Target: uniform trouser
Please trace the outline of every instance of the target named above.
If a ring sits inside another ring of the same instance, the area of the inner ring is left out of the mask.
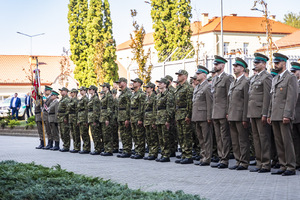
[[[281,165],[280,169],[283,170],[287,170],[294,171],[296,166],[296,160],[295,153],[292,136],[292,123],[285,124],[284,125],[282,121],[272,121],[272,125],[274,133],[275,143],[277,151],[279,162]]]
[[[43,132],[42,121],[36,121],[38,132],[40,140],[43,140]]]
[[[101,153],[104,148],[103,141],[103,136],[101,130],[100,123],[98,122],[91,122],[93,123],[89,123],[91,131],[92,138],[94,143],[94,148],[95,152]]]
[[[230,135],[229,126],[228,122],[226,118],[222,119],[214,119],[213,121],[216,139],[217,144],[218,154],[220,158],[220,163],[222,163],[226,165],[228,165],[229,155],[231,147],[231,140]]]
[[[131,154],[132,144],[132,135],[131,128],[130,124],[127,128],[125,125],[125,123],[124,121],[122,122],[118,122],[118,126],[123,147],[123,153],[126,153]]]
[[[134,142],[135,152],[139,155],[144,156],[145,152],[145,129],[143,125],[138,125],[137,122],[135,123],[131,123],[132,131],[132,135]]]
[[[211,130],[211,124],[205,121],[197,121],[199,122],[195,122],[196,128],[197,138],[198,138],[201,149],[201,154],[202,158],[200,161],[202,162],[209,163],[211,162],[212,150],[213,142]]]
[[[169,132],[170,140],[170,148],[171,154],[175,153],[177,151],[178,145],[178,137],[175,121],[173,118],[170,123],[170,128]]]
[[[113,153],[113,137],[112,132],[111,125],[110,123],[107,127],[105,123],[106,122],[101,122],[101,127],[103,136],[104,150],[106,152]]]
[[[158,146],[159,148],[158,139],[158,135],[157,128],[155,129],[151,126],[153,125],[146,125],[145,127],[145,131],[147,140],[147,144],[149,149],[149,155],[147,156],[153,156],[157,157],[158,153]]]
[[[211,131],[212,135],[213,142],[212,140],[213,146],[212,144],[213,148],[212,152],[213,156],[218,156],[218,151],[216,137],[214,127],[212,123],[211,127]]]
[[[298,124],[293,124],[293,134],[292,134],[294,146],[296,158],[296,167],[300,167],[300,123],[296,123]]]
[[[253,141],[255,150],[256,164],[256,168],[261,169],[261,168],[270,170],[271,165],[271,128],[269,124],[265,124],[265,125],[262,123],[261,118],[251,118],[251,122]]]
[[[184,119],[181,120],[177,120],[176,124],[177,126],[177,132],[180,139],[181,137],[182,145],[181,143],[182,153],[182,159],[188,158],[192,158],[192,154],[193,140],[192,130],[191,123],[189,124],[188,125]]]
[[[157,129],[159,144],[161,151],[161,156],[169,159],[171,152],[170,148],[171,150],[170,135],[170,129],[169,131],[165,125],[166,124],[159,124],[158,126],[157,124]]]
[[[50,122],[51,131],[53,138],[52,136],[53,140],[54,141],[59,142],[59,134],[58,123],[52,122]]]
[[[271,141],[270,139],[271,145],[271,157],[272,163],[270,164],[277,164],[278,162],[278,158],[277,151],[276,147],[275,142],[274,132],[272,126],[271,127]]]
[[[68,123],[60,122],[59,124],[61,137],[63,144],[63,148],[65,149],[69,149],[70,147],[70,130],[69,125]]]
[[[250,156],[250,147],[249,134],[248,129],[243,127],[243,125],[241,121],[231,121],[229,122],[230,130],[232,145],[233,153],[236,160],[236,165],[238,165],[248,168],[249,164]]]
[[[50,124],[48,120],[48,118],[45,122],[44,120],[44,125],[48,140],[49,139],[50,140],[54,140],[53,137],[51,130]]]
[[[91,142],[89,134],[89,128],[88,123],[81,122],[79,125],[80,134],[83,142],[83,151],[90,151],[91,147]]]
[[[120,149],[119,148],[119,140],[118,129],[118,125],[117,121],[113,121],[112,124],[111,128],[112,128],[113,145],[113,149],[116,150]]]
[[[73,140],[73,144],[74,150],[78,150],[78,151],[80,150],[81,142],[80,138],[80,134],[79,125],[78,127],[77,123],[70,123],[69,126],[70,124],[70,129]]]
[[[196,156],[202,155],[201,154],[201,145],[200,145],[196,130],[196,126],[195,122],[192,122],[192,127],[193,143],[193,149]]]

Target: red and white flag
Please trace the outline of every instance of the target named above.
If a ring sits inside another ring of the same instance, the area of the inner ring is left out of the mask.
[[[41,91],[40,76],[40,70],[38,68],[38,60],[36,57],[36,69],[33,71],[34,75],[34,81],[32,95],[32,99],[33,97],[36,101],[37,96],[41,96]]]

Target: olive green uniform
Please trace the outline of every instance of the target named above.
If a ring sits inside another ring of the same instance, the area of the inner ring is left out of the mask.
[[[79,125],[80,135],[82,139],[83,143],[83,151],[90,151],[91,146],[90,141],[90,137],[88,131],[89,126],[88,125],[88,102],[89,100],[87,96],[83,96],[78,102],[77,109],[78,111],[77,116],[77,122]]]
[[[78,108],[77,110],[78,101],[77,97],[73,97],[75,98],[71,98],[67,108],[68,108],[69,117],[69,121],[70,129],[73,140],[73,144],[74,150],[80,151],[80,144],[81,146],[80,135],[79,127],[77,124],[77,116]]]
[[[69,121],[68,123],[69,119],[67,108],[67,107],[70,101],[70,99],[67,94],[66,96],[62,97],[63,98],[59,101],[58,110],[58,119],[60,130],[61,138],[63,142],[63,148],[67,150],[69,150],[70,146],[70,136]]]
[[[88,103],[88,122],[91,129],[91,134],[93,139],[95,152],[100,153],[101,153],[104,147],[103,142],[103,138],[99,121],[100,113],[100,101],[97,95],[95,94],[96,95],[92,96]]]

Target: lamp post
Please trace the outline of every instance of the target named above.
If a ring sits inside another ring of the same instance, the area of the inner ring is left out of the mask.
[[[220,4],[221,2],[221,55],[223,58],[224,54],[224,48],[223,33],[223,0],[221,0]]]
[[[38,36],[43,35],[46,33],[42,33],[33,35],[29,35],[21,32],[17,32],[17,33],[25,36],[30,37],[30,55],[32,55],[32,38]]]

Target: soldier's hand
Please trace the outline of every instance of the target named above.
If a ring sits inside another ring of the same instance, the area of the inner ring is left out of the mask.
[[[94,122],[93,125],[96,126],[96,122]]]
[[[68,120],[66,119],[64,119],[64,123],[67,124],[68,122]]]
[[[290,119],[288,118],[283,118],[283,124],[289,124],[290,123]]]
[[[188,119],[186,116],[185,120],[187,124],[190,124],[191,121],[189,117]]]
[[[129,120],[126,120],[125,123],[125,127],[128,128],[130,124]]]
[[[212,120],[207,120],[207,121],[209,124],[212,123]]]
[[[86,123],[85,124],[88,128],[88,123]]]
[[[267,117],[266,116],[262,116],[261,120],[263,125],[266,125],[267,123]]]
[[[142,126],[143,122],[142,121],[138,121],[138,125],[141,126]]]
[[[156,129],[156,125],[154,123],[152,126],[153,129]]]
[[[105,123],[106,127],[107,126],[109,125],[109,121],[106,120]]]
[[[271,125],[271,120],[268,116],[267,121],[267,123]]]
[[[165,125],[168,130],[169,130],[170,127],[170,123],[166,122]]]
[[[248,122],[244,121],[242,123],[244,128],[246,128],[244,129],[248,128]]]

